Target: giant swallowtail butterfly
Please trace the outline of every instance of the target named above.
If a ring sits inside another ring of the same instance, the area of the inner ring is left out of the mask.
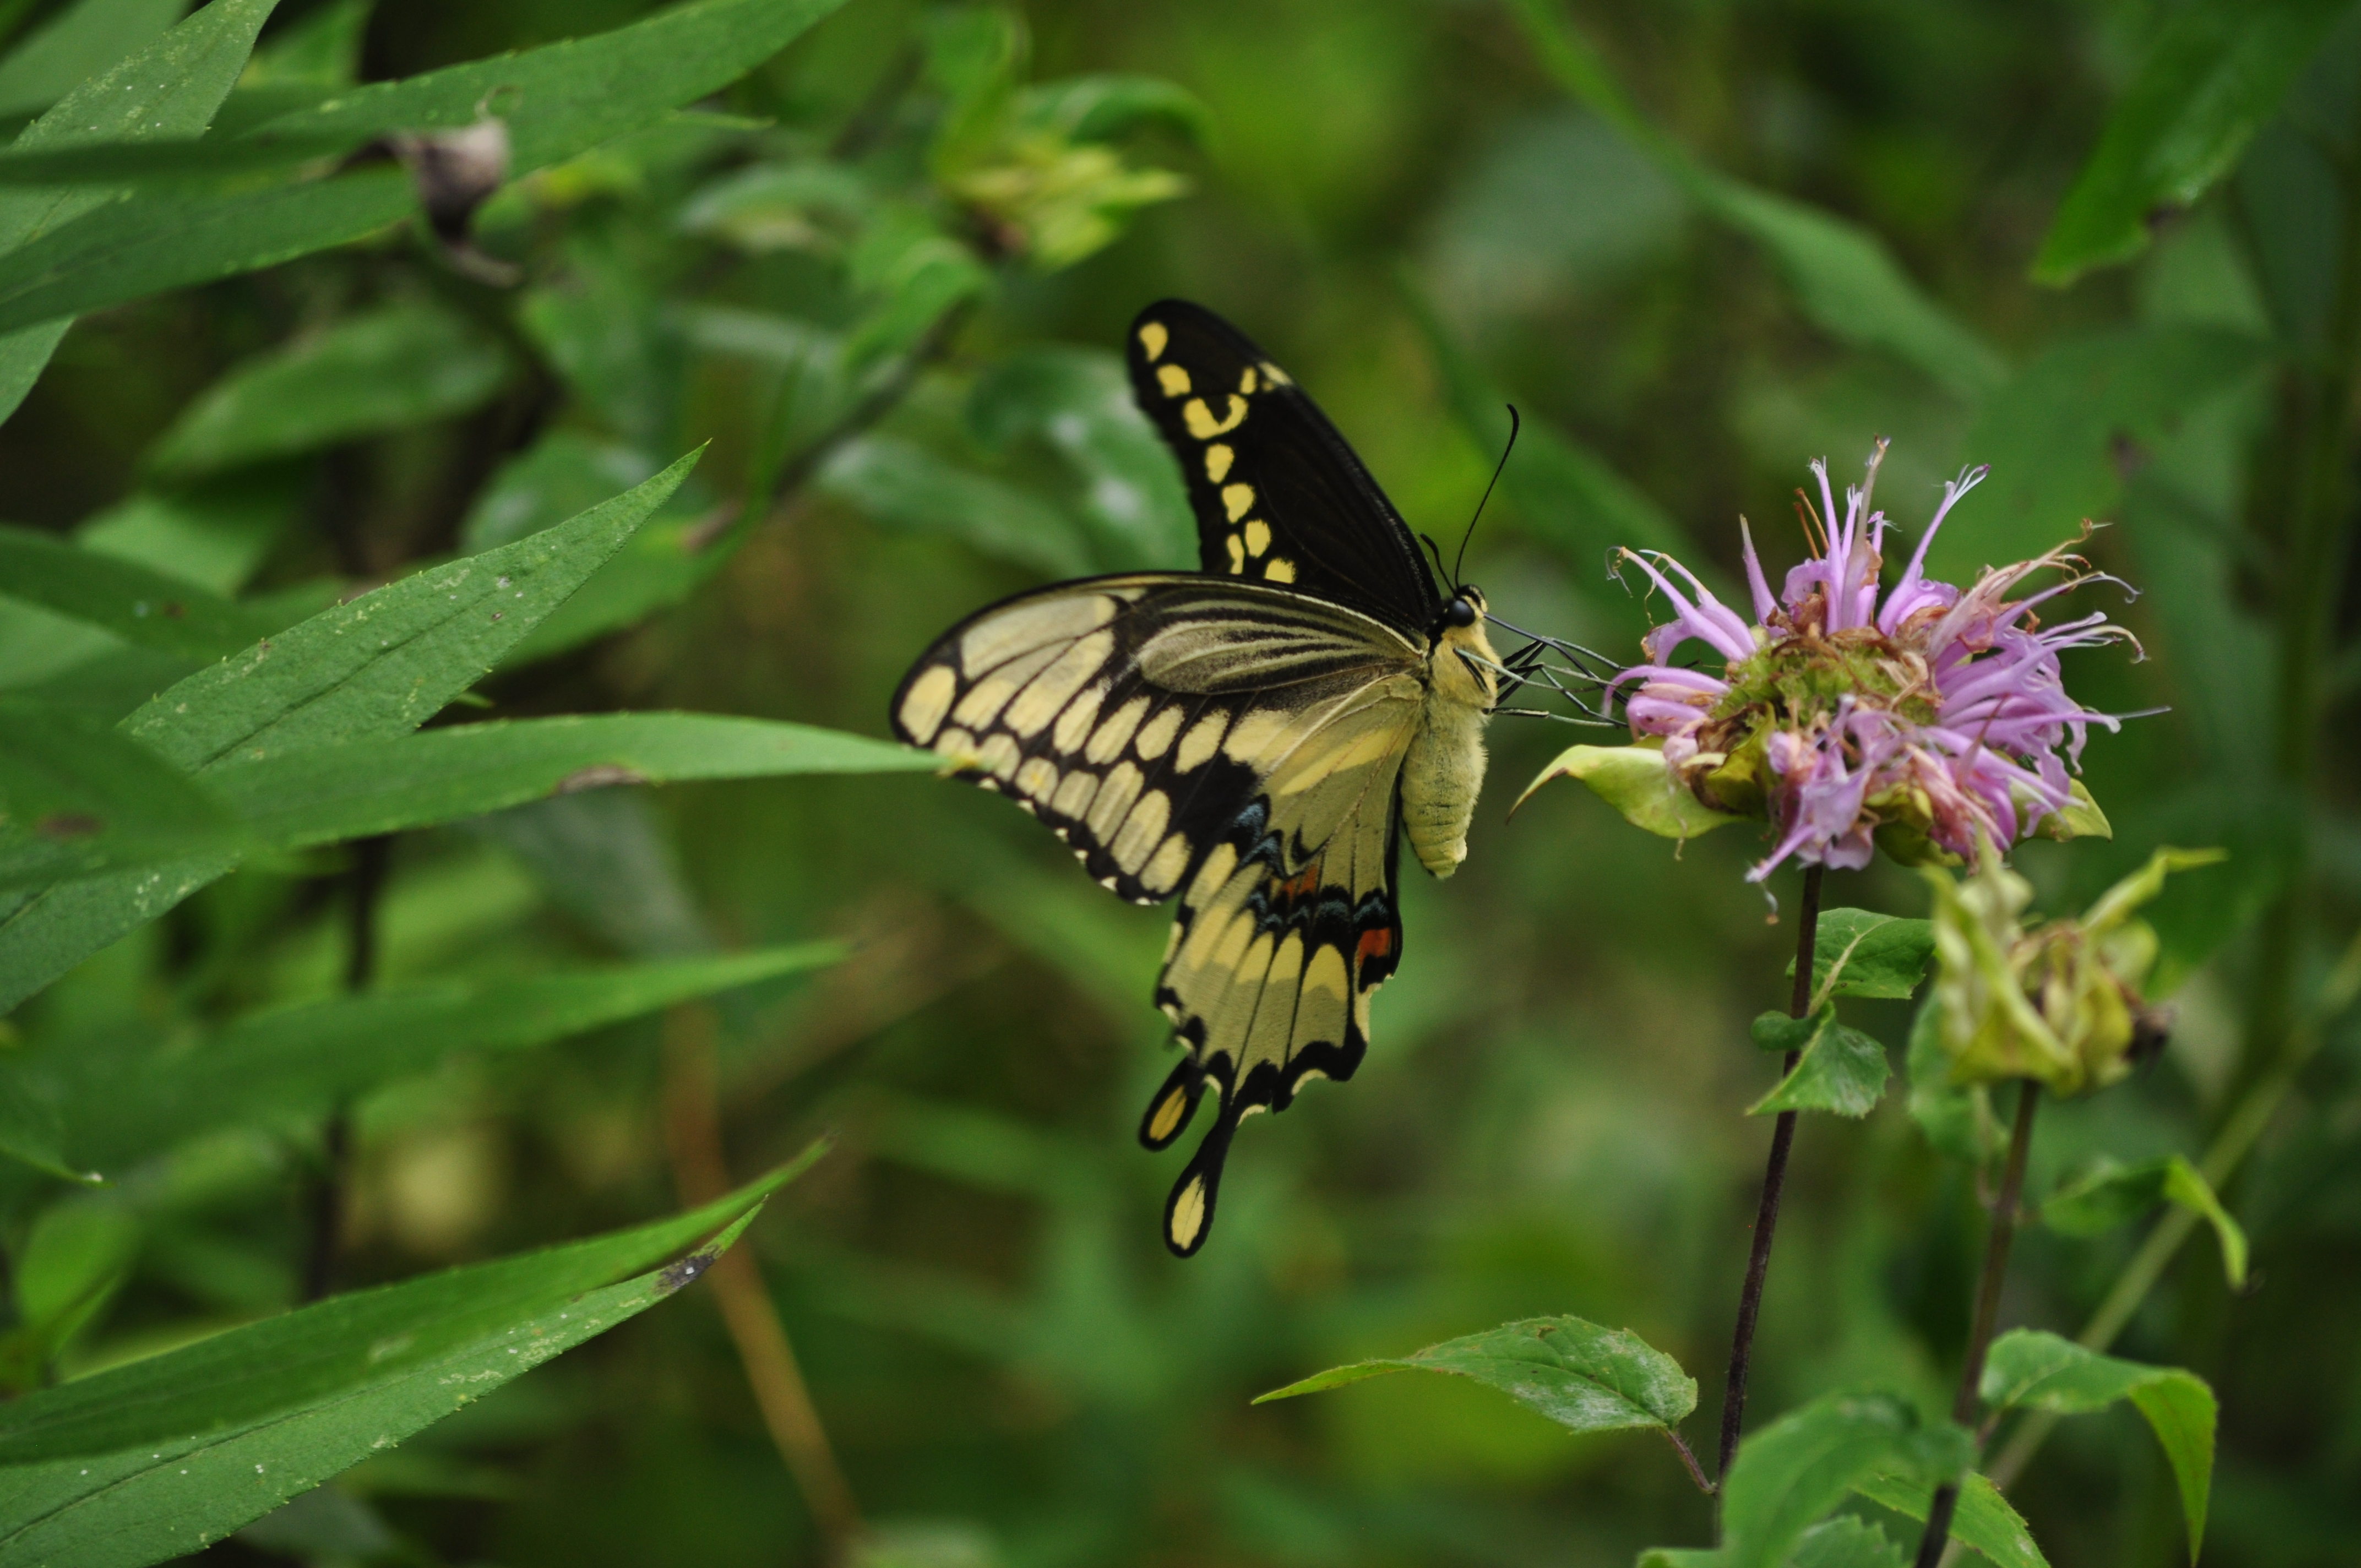
[[[1349,1079],[1367,1048],[1370,996],[1400,964],[1403,937],[1393,890],[1401,840],[1435,876],[1455,870],[1486,764],[1481,737],[1500,689],[1477,589],[1440,590],[1411,532],[1345,442],[1307,395],[1241,333],[1200,306],[1167,300],[1138,315],[1126,345],[1135,397],[1180,460],[1200,530],[1201,572],[1127,574],[1053,585],[984,609],[945,633],[914,665],[892,699],[895,730],[1049,824],[1105,887],[1140,905],[1180,899],[1156,998],[1186,1053],[1148,1106],[1138,1136],[1153,1151],[1179,1138],[1212,1089],[1214,1118],[1165,1205],[1165,1238],[1175,1255],[1191,1255],[1210,1234],[1224,1162],[1238,1123],[1253,1111],[1284,1109],[1307,1079]]]

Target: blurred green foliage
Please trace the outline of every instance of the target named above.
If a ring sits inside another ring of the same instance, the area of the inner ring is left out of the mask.
[[[2341,1564],[2360,1525],[2361,1046],[2330,971],[2361,903],[2361,794],[2351,785],[2353,381],[2361,297],[2361,20],[2349,4],[2026,0],[1425,3],[412,0],[0,0],[0,992],[1,1204],[0,1561],[157,1561],[181,1537],[77,1534],[84,1455],[167,1433],[70,1424],[205,1365],[301,1399],[314,1468],[232,1508],[149,1448],[120,1492],[221,1562],[822,1563],[834,1517],[702,1286],[509,1384],[499,1334],[554,1334],[573,1290],[633,1314],[694,1276],[659,1270],[754,1200],[641,1226],[785,1163],[826,1129],[836,1144],[739,1243],[776,1306],[877,1567],[1606,1563],[1712,1535],[1712,1508],[1653,1435],[1567,1432],[1466,1378],[1384,1376],[1308,1401],[1247,1403],[1309,1373],[1559,1313],[1631,1332],[1718,1394],[1775,1075],[1747,1022],[1784,1000],[1792,934],[1741,882],[1751,833],[1653,839],[1574,790],[1505,809],[1568,736],[1505,719],[1464,872],[1404,887],[1409,959],[1377,1004],[1369,1060],[1243,1140],[1208,1252],[1176,1265],[1155,1234],[1171,1165],[1136,1147],[1137,1109],[1169,1065],[1148,995],[1164,922],[1109,899],[1006,805],[810,728],[882,736],[886,694],[928,639],[979,604],[1057,576],[1191,564],[1191,523],[1171,462],[1128,405],[1117,345],[1140,305],[1177,293],[1238,321],[1321,400],[1418,529],[1465,527],[1517,402],[1526,431],[1467,563],[1506,620],[1625,654],[1650,617],[1603,569],[1612,545],[1659,546],[1735,582],[1740,512],[1775,565],[1802,553],[1784,517],[1805,461],[1894,439],[1880,494],[1911,533],[1961,463],[1994,466],[1941,539],[1944,573],[2037,553],[2091,520],[2149,657],[2070,653],[2078,695],[2133,719],[2085,758],[2114,839],[2021,848],[2043,908],[2077,908],[2164,843],[2230,849],[2153,905],[2171,1046],[2127,1085],[2046,1111],[2005,1323],[2071,1334],[2107,1301],[2164,1198],[2251,1244],[2245,1289],[2192,1245],[2132,1299],[2092,1388],[2190,1366],[2222,1398],[2210,1515],[2129,1406],[2062,1425],[2007,1498],[1971,1486],[1958,1528],[2004,1551],[2013,1504],[2059,1568],[2178,1563],[2192,1526],[2216,1564]],[[1806,1120],[1756,1349],[1755,1427],[1862,1387],[1856,1498],[1807,1539],[1764,1480],[1734,1488],[1766,1562],[1875,1563],[1916,1536],[1968,1327],[1990,1111],[1920,1073],[1862,1117]],[[455,239],[418,214],[429,155],[489,115],[504,129],[503,178]],[[1849,1086],[1939,1054],[1907,1010],[1914,975],[1848,993]],[[1881,861],[1832,900],[1916,918],[1925,888]],[[502,1386],[450,1419],[424,1366]]]

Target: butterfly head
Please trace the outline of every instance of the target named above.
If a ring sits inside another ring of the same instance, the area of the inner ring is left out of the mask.
[[[1472,586],[1463,584],[1457,587],[1440,613],[1438,632],[1450,629],[1462,629],[1473,626],[1486,616],[1486,602],[1480,590]]]
[[[1481,591],[1469,585],[1459,585],[1440,609],[1433,633],[1433,663],[1439,690],[1455,699],[1488,710],[1497,698],[1497,685],[1491,671],[1499,662],[1485,632],[1486,602]]]

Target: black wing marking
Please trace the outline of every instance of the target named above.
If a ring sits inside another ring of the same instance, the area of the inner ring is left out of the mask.
[[[1413,535],[1349,445],[1313,402],[1244,334],[1202,307],[1170,299],[1147,308],[1133,323],[1126,352],[1136,398],[1180,460],[1199,525],[1202,565],[1204,572],[1281,583],[1366,609],[1412,638],[1422,640],[1437,615],[1441,597]]]

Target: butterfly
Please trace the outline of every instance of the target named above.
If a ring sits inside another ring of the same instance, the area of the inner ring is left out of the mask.
[[[947,632],[916,662],[891,700],[895,731],[1049,824],[1104,886],[1139,905],[1180,899],[1155,998],[1186,1051],[1145,1111],[1138,1137],[1153,1152],[1180,1137],[1210,1089],[1217,1098],[1212,1124],[1166,1200],[1166,1245],[1185,1258],[1206,1242],[1233,1135],[1247,1114],[1286,1108],[1309,1079],[1349,1080],[1368,1047],[1370,996],[1400,963],[1403,932],[1394,893],[1401,842],[1438,878],[1455,871],[1486,766],[1482,735],[1506,674],[1485,635],[1485,597],[1467,584],[1443,592],[1410,530],[1345,440],[1307,395],[1245,335],[1208,310],[1169,299],[1146,309],[1131,326],[1126,355],[1135,398],[1180,463],[1199,531],[1201,571],[1104,576],[1034,589],[980,610]]]

